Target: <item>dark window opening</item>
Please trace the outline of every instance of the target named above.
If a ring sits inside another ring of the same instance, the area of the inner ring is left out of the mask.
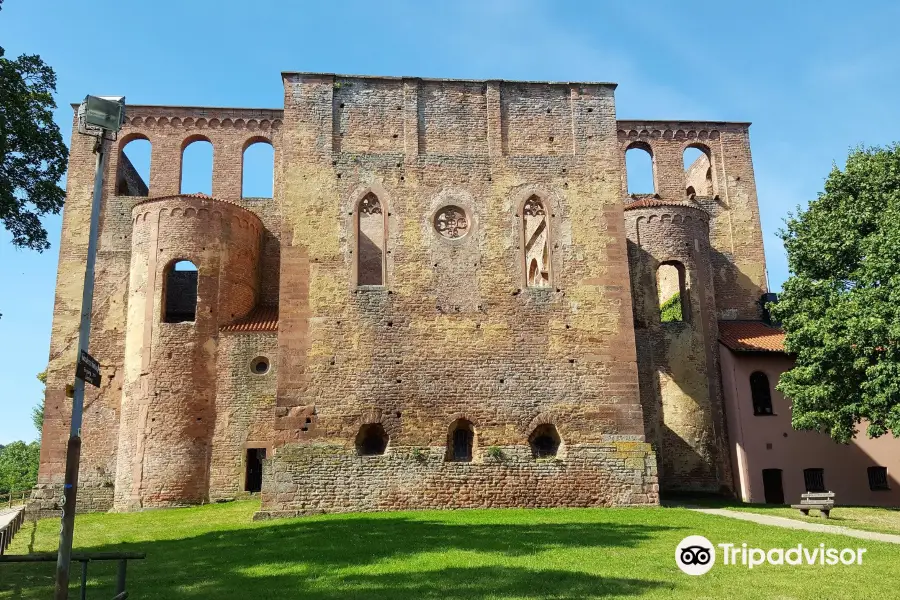
[[[887,467],[876,466],[867,468],[870,490],[876,491],[881,490],[889,490],[887,474]]]
[[[149,193],[148,187],[151,155],[151,142],[145,138],[138,138],[130,140],[123,146],[120,153],[116,176],[115,193],[120,196],[148,197]]]
[[[266,357],[261,356],[254,359],[251,364],[251,371],[255,374],[262,375],[266,374],[269,370],[270,365],[269,361]]]
[[[784,504],[784,496],[782,474],[782,469],[763,469],[762,473],[763,478],[765,504]]]
[[[804,479],[806,492],[826,492],[824,481],[824,469],[820,468],[812,468],[808,469],[804,469]]]
[[[262,485],[262,462],[266,457],[266,448],[248,448],[246,452],[246,462],[245,491],[250,492],[260,492]]]
[[[388,444],[389,438],[383,427],[380,423],[362,425],[356,437],[355,443],[357,451],[359,455],[381,455],[385,453]]]
[[[198,275],[197,267],[191,261],[176,261],[168,267],[165,274],[163,319],[165,323],[195,322],[197,301]]]
[[[657,288],[661,323],[674,322],[683,322],[687,320],[685,306],[686,292],[685,285],[684,268],[680,263],[668,262],[660,265],[657,271]]]
[[[750,375],[750,384],[754,413],[755,416],[769,415],[773,414],[771,394],[768,377],[763,372],[755,372]]]
[[[451,426],[449,445],[448,460],[455,462],[472,462],[474,440],[474,429],[471,423],[465,419],[460,419]]]
[[[529,438],[529,443],[531,447],[532,453],[535,458],[539,458],[556,457],[561,441],[560,437],[555,427],[551,424],[543,424],[536,428]]]

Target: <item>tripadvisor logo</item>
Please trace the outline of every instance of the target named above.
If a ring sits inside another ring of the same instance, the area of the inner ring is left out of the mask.
[[[776,566],[788,566],[812,565],[833,566],[838,564],[851,565],[862,565],[865,548],[845,548],[841,549],[826,547],[823,543],[815,547],[806,547],[802,544],[789,548],[774,548],[766,550],[761,548],[751,547],[747,544],[721,543],[715,545],[703,536],[694,535],[684,538],[678,545],[675,552],[676,565],[685,573],[691,575],[701,575],[710,571],[716,562],[716,548],[720,549],[723,566],[743,566],[749,569],[766,564]]]

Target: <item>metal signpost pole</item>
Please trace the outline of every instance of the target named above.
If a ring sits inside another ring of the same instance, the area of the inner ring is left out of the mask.
[[[105,163],[104,136],[110,132],[118,132],[124,117],[124,97],[113,100],[89,96],[79,110],[79,132],[97,136],[94,151],[97,155],[91,212],[77,353],[78,365],[75,378],[69,441],[67,445],[63,512],[61,522],[56,577],[55,600],[68,600],[69,571],[72,550],[81,446],[81,432],[84,402],[85,380],[99,386],[99,371],[97,363],[88,354],[90,334],[100,211]]]

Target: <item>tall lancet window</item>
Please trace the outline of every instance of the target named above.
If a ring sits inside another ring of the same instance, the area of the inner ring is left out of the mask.
[[[381,203],[375,194],[369,193],[359,201],[358,208],[357,237],[357,285],[384,285],[384,280],[385,222]]]
[[[528,287],[550,287],[549,235],[547,216],[544,204],[538,196],[532,196],[524,203],[522,216],[524,241],[523,247]]]

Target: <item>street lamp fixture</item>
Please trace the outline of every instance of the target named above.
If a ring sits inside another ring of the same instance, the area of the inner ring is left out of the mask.
[[[91,212],[77,352],[77,364],[72,392],[72,415],[66,455],[66,467],[63,494],[63,506],[57,564],[55,600],[68,600],[69,569],[71,560],[81,448],[81,432],[86,382],[99,387],[101,374],[99,362],[88,353],[89,346],[100,207],[101,203],[106,154],[104,140],[115,140],[125,120],[125,98],[118,96],[94,96],[88,95],[78,109],[78,133],[97,138],[93,150],[96,155],[95,176]],[[68,385],[65,396],[69,397]]]

